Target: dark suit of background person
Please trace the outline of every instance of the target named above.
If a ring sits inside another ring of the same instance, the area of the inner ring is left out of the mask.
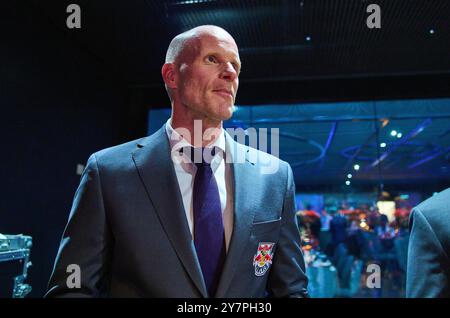
[[[345,242],[347,238],[347,229],[348,223],[346,217],[340,214],[341,213],[336,213],[333,217],[330,222],[330,231],[332,238],[331,243],[333,244],[334,248],[340,244]]]
[[[450,297],[450,192],[449,188],[423,202],[413,209],[410,218],[410,235],[408,251],[407,276],[406,297],[413,298],[421,298]]]
[[[171,155],[171,145],[165,125],[153,135],[94,153],[89,159],[74,199],[68,223],[64,232],[49,285],[48,297],[187,297],[307,297],[307,281],[298,228],[295,216],[295,187],[292,170],[288,164],[270,155],[238,143],[222,130],[226,141],[225,155],[234,158],[243,154],[245,159],[242,163],[231,163],[233,210],[232,232],[218,286],[214,294],[208,294],[193,239]],[[260,246],[266,243],[274,243],[271,266],[261,275],[256,275],[254,261]],[[66,271],[69,264],[78,264],[81,269],[81,289],[69,289],[65,281],[69,275]],[[280,168],[273,174],[262,174],[263,162],[277,163]],[[225,30],[202,26],[201,31],[221,35]],[[216,62],[207,58],[200,68],[205,73],[205,64],[214,67]],[[228,62],[223,72],[233,73]],[[227,77],[220,73],[227,82],[233,80],[235,75]],[[255,153],[261,160],[255,160]]]

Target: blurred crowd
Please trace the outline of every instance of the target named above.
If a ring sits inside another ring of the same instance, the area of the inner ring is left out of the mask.
[[[297,214],[307,267],[319,267],[323,264],[328,264],[332,271],[336,270],[337,284],[337,290],[335,295],[329,297],[343,296],[394,297],[403,297],[404,289],[409,231],[408,225],[411,208],[403,206],[398,206],[390,217],[380,212],[376,205],[365,205],[354,207],[344,204],[326,206],[320,211],[316,211],[307,205],[306,209],[298,211]],[[371,290],[365,289],[365,278],[367,274],[365,270],[369,264],[377,264],[381,269],[382,281],[388,284],[377,289]],[[330,284],[330,282],[321,282],[321,284]],[[314,281],[310,287],[314,289]],[[351,287],[351,292],[347,290]]]

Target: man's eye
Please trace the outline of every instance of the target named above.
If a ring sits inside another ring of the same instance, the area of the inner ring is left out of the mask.
[[[217,61],[215,57],[211,55],[207,57],[207,61],[212,63],[216,63]]]

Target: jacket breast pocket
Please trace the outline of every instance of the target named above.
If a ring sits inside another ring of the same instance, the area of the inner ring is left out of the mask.
[[[281,225],[281,218],[277,219],[268,221],[253,223],[252,232],[252,236],[257,237],[264,235],[264,234],[277,233],[279,232]]]

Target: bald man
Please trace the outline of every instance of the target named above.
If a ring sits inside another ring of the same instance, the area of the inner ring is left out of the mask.
[[[67,226],[64,232],[49,285],[48,297],[307,297],[307,280],[295,213],[293,173],[289,165],[273,156],[238,143],[222,127],[222,122],[232,117],[241,66],[237,45],[229,33],[217,26],[200,26],[176,36],[170,43],[162,70],[162,75],[172,106],[172,115],[158,132],[152,135],[94,153],[89,159],[74,199]],[[263,169],[269,165],[276,168],[269,171]]]

